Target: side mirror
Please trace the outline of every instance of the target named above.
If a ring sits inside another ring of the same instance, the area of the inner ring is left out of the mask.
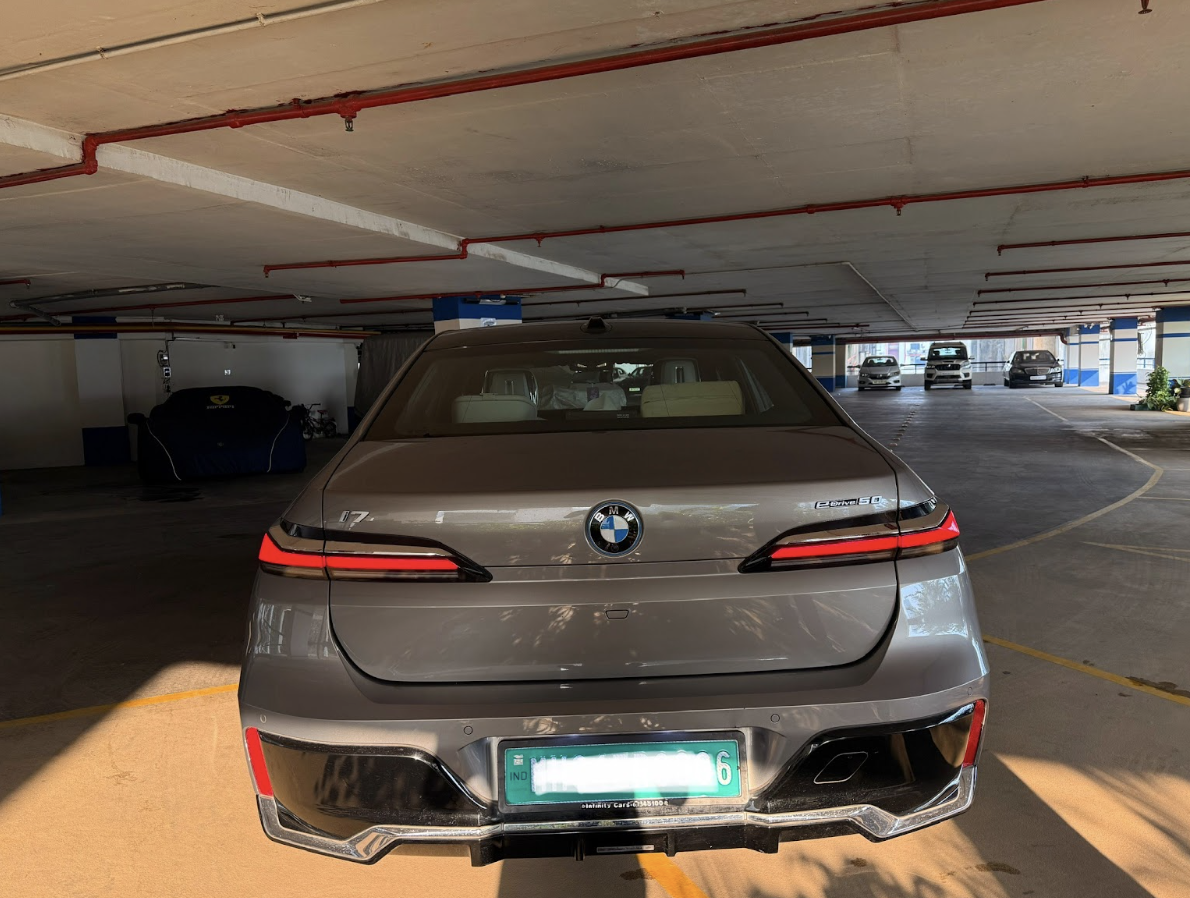
[[[146,423],[146,416],[141,413],[132,413],[127,416],[128,423],[135,425],[142,425]]]

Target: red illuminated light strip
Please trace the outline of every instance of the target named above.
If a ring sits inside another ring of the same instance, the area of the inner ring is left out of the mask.
[[[953,512],[949,512],[939,528],[890,536],[865,537],[804,545],[787,546],[776,549],[770,556],[772,560],[820,558],[880,553],[944,543],[959,538],[960,532]]]
[[[328,555],[300,552],[292,552],[281,549],[267,533],[263,538],[258,558],[260,562],[273,565],[318,570],[366,571],[445,572],[458,570],[458,565],[450,559],[425,557],[369,555],[365,556],[341,555]]]
[[[976,701],[965,753],[962,764],[963,768],[974,767],[980,746],[982,732],[986,714],[986,700],[981,699]]]
[[[273,792],[264,757],[259,731],[254,727],[250,727],[245,730],[245,739],[251,770],[254,778],[257,791],[262,797],[273,797]]]

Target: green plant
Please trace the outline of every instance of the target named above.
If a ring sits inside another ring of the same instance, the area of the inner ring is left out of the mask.
[[[1142,404],[1152,410],[1164,410],[1171,409],[1175,406],[1177,397],[1171,389],[1169,371],[1164,367],[1157,365],[1147,378],[1147,391]]]

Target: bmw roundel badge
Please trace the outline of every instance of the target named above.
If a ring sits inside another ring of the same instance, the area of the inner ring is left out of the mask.
[[[588,515],[586,530],[588,542],[599,553],[609,557],[621,557],[630,553],[638,546],[643,535],[643,525],[636,509],[626,503],[615,501],[608,501],[595,506]]]

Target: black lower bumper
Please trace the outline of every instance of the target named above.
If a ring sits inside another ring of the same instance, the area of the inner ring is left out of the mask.
[[[824,733],[803,747],[769,784],[743,804],[717,807],[687,805],[677,800],[646,809],[552,810],[530,814],[512,813],[475,795],[439,760],[416,749],[321,746],[260,733],[272,794],[258,797],[265,832],[277,841],[360,862],[373,862],[396,845],[411,843],[454,843],[468,846],[473,864],[484,865],[504,858],[569,856],[739,848],[775,853],[782,841],[859,832],[878,841],[943,820],[968,808],[973,794],[976,769],[962,766],[977,717],[973,703],[941,718]]]

